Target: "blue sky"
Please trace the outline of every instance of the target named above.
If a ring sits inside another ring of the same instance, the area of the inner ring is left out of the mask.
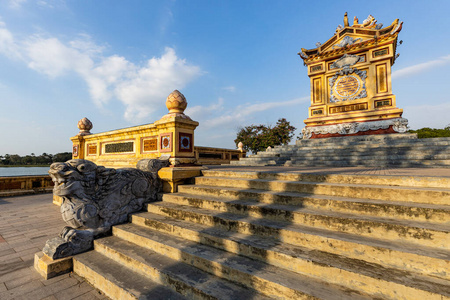
[[[450,123],[450,102],[448,94],[450,57],[449,21],[450,1],[280,1],[213,1],[187,0],[183,1],[53,0],[0,0],[0,154],[55,153],[72,150],[69,138],[77,134],[77,121],[86,116],[94,123],[93,133],[154,122],[166,113],[165,99],[172,90],[179,89],[188,99],[186,114],[201,124],[196,131],[196,145],[235,148],[233,140],[239,127],[255,124],[275,124],[278,119],[284,117],[300,130],[304,125],[309,105],[310,89],[307,71],[297,54],[301,48],[314,49],[316,42],[324,42],[331,37],[347,11],[351,20],[356,15],[362,21],[371,13],[381,24],[390,25],[396,17],[405,23],[399,37],[405,42],[397,49],[400,55],[393,68],[393,91],[397,98],[397,106],[403,109],[412,129],[428,126],[440,129]]]

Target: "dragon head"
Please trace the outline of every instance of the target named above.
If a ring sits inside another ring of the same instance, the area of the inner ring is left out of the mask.
[[[61,197],[70,195],[83,193],[84,194],[93,194],[95,191],[95,185],[98,169],[104,167],[99,167],[94,163],[90,161],[81,159],[75,159],[65,162],[61,162],[53,163],[50,167],[49,173],[54,183],[54,194]]]

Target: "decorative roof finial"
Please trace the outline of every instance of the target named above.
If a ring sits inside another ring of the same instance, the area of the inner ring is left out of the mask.
[[[344,19],[344,27],[348,27],[349,25],[348,17],[347,12],[345,12]]]
[[[91,134],[90,130],[93,128],[93,124],[92,123],[88,118],[84,117],[83,119],[79,120],[77,125],[80,131],[79,131],[78,135],[82,136]]]

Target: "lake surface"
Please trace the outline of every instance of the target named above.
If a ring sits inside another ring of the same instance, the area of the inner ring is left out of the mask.
[[[49,167],[0,167],[0,177],[15,176],[38,175],[48,175]]]

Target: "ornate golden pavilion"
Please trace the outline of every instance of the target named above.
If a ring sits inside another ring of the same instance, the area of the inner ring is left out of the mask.
[[[308,50],[302,48],[299,54],[308,70],[311,84],[311,104],[309,111],[308,118],[304,121],[306,125],[302,132],[304,139],[354,135],[397,133],[407,131],[408,120],[401,118],[403,110],[396,106],[396,99],[392,92],[391,77],[391,68],[398,56],[396,52],[398,35],[402,28],[402,22],[397,19],[390,25],[383,28],[383,24],[377,24],[377,20],[371,15],[360,24],[356,16],[351,27],[345,12],[344,21],[344,26],[339,25],[333,37],[325,42],[316,44],[317,48]]]

